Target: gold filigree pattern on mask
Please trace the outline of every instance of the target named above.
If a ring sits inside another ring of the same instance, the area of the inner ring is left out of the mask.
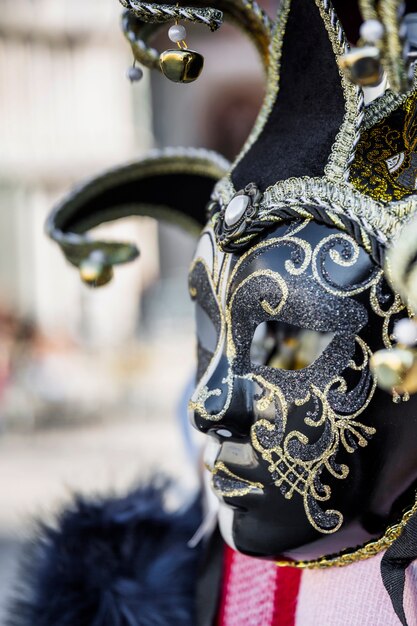
[[[353,267],[357,262],[359,257],[360,249],[357,243],[348,235],[344,233],[333,234],[321,240],[319,244],[315,248],[312,259],[312,268],[313,274],[317,282],[327,291],[337,296],[342,297],[357,295],[368,289],[380,281],[383,275],[382,270],[377,270],[366,280],[357,285],[346,286],[342,287],[333,283],[331,278],[325,268],[325,261],[327,255],[335,265],[343,267]],[[343,248],[341,252],[335,247],[342,244]]]
[[[341,376],[337,376],[328,383],[323,391],[312,385],[307,398],[296,400],[296,406],[302,406],[312,400],[316,400],[317,409],[321,405],[321,414],[319,419],[312,419],[307,415],[305,422],[309,427],[319,428],[326,424],[329,431],[325,448],[313,458],[306,460],[292,451],[291,444],[298,443],[300,450],[307,451],[310,442],[305,435],[295,430],[286,434],[281,444],[265,447],[259,434],[264,428],[272,437],[277,426],[266,420],[259,420],[252,427],[251,438],[253,446],[267,463],[275,484],[281,491],[286,499],[290,499],[297,494],[303,499],[304,510],[311,525],[320,533],[331,534],[339,530],[343,522],[343,516],[340,511],[330,509],[323,511],[320,505],[331,498],[331,487],[323,483],[325,471],[330,476],[342,480],[348,476],[349,468],[346,464],[339,465],[336,460],[341,448],[352,454],[357,446],[365,447],[370,437],[376,433],[375,428],[365,425],[356,419],[368,407],[377,385],[374,379],[367,397],[360,410],[350,415],[339,415],[332,407],[329,397],[330,390],[337,384],[339,393],[347,393],[347,383]],[[353,365],[356,371],[365,371],[371,354],[370,349],[360,338],[355,337],[363,352],[362,363]],[[268,383],[260,377],[255,378],[260,387]],[[282,393],[279,400],[285,403]]]

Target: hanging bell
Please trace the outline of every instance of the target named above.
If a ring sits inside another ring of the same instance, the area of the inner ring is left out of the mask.
[[[380,51],[377,46],[367,45],[362,47],[354,48],[340,57],[338,61],[339,66],[348,78],[354,83],[362,87],[374,87],[379,85],[383,79],[383,69],[380,56]]]
[[[107,263],[104,254],[99,250],[95,250],[85,259],[81,263],[79,267],[81,279],[87,285],[94,288],[103,286],[109,283],[113,277],[113,267]]]
[[[400,348],[396,347],[392,349],[384,349],[376,352],[372,357],[370,361],[370,367],[377,380],[378,386],[387,391],[395,390],[399,394],[411,394],[417,392],[417,359],[413,350],[405,348]]]
[[[176,83],[190,83],[196,80],[201,74],[204,64],[204,57],[200,54],[187,48],[183,49],[170,49],[163,52],[160,56],[160,65],[162,73],[170,80]]]

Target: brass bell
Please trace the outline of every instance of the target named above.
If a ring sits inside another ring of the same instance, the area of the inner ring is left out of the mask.
[[[383,78],[383,70],[380,58],[380,52],[377,46],[367,46],[355,48],[338,58],[338,62],[339,66],[348,78],[354,83],[362,87],[373,87],[379,85]]]
[[[417,360],[413,351],[409,349],[399,348],[397,347],[392,349],[385,349],[378,351],[371,357],[370,366],[371,370],[376,377],[378,385],[383,389],[405,395],[417,392]]]
[[[185,49],[171,49],[167,50],[160,55],[160,65],[162,73],[170,80],[176,83],[190,83],[196,80],[201,74],[204,64],[204,57],[200,54],[187,48]]]
[[[106,263],[103,253],[99,250],[95,250],[85,259],[81,263],[79,267],[80,271],[80,275],[83,282],[90,287],[100,287],[109,283],[113,277],[113,268]]]

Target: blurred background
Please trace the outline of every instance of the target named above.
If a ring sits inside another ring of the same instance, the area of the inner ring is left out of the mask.
[[[34,519],[50,519],[76,492],[93,493],[123,492],[154,471],[164,471],[178,478],[185,492],[197,484],[194,442],[186,423],[186,405],[195,370],[193,310],[187,294],[187,269],[196,242],[179,231],[145,218],[128,219],[105,227],[106,237],[136,240],[142,253],[139,262],[117,269],[112,284],[99,290],[88,290],[44,233],[44,221],[56,201],[77,182],[114,165],[140,158],[152,147],[188,145],[209,147],[233,160],[251,129],[263,96],[264,76],[256,51],[238,32],[226,25],[213,35],[202,27],[189,27],[188,45],[204,54],[207,63],[200,79],[191,85],[176,85],[146,70],[142,83],[132,86],[125,77],[133,58],[119,28],[121,8],[116,0],[0,0],[0,626],[4,621],[4,610],[12,591],[21,547],[32,531]],[[154,43],[160,51],[170,47],[166,25]],[[275,14],[277,0],[260,2],[271,15]]]

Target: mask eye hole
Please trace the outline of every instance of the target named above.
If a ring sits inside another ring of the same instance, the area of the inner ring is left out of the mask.
[[[198,382],[201,378],[206,371],[213,357],[218,341],[218,334],[215,326],[209,316],[199,303],[196,303],[195,314],[196,312],[197,346],[198,355],[197,378]]]
[[[217,345],[218,338],[216,329],[214,324],[207,313],[199,303],[196,303],[195,312],[198,341],[203,349],[212,354],[214,353]]]
[[[272,320],[260,323],[256,329],[251,343],[250,357],[253,365],[261,365],[276,369],[289,370],[298,370],[303,369],[314,363],[329,345],[334,337],[335,333],[309,330],[284,322]]]

